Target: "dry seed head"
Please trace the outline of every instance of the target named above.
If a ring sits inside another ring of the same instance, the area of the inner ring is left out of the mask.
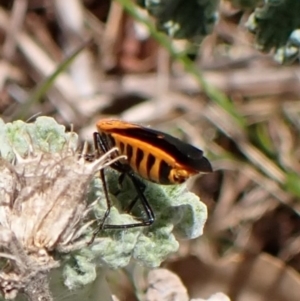
[[[83,157],[79,159],[77,154],[72,149],[66,149],[59,153],[48,153],[34,152],[24,158],[16,154],[17,159],[13,165],[3,159],[0,159],[0,173],[5,176],[0,179],[0,194],[1,198],[0,215],[0,219],[3,226],[12,230],[18,240],[28,251],[33,252],[43,249],[50,251],[67,244],[71,242],[77,231],[82,225],[83,212],[87,209],[86,196],[90,181],[96,171],[106,166],[110,163],[110,155],[114,150],[98,159],[92,162],[86,162]]]

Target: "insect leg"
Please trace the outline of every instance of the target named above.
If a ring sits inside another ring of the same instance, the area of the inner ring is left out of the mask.
[[[94,143],[95,147],[98,151],[98,153],[105,153],[109,151],[112,147],[108,143],[98,132],[94,132],[93,135],[94,139]],[[111,163],[110,167],[116,170],[121,173],[126,173],[130,171],[131,169],[129,166],[129,165],[118,162],[116,162],[112,164]],[[101,150],[98,149],[100,148]]]
[[[126,178],[124,177],[130,173],[136,180],[140,190],[143,195],[146,188],[146,185],[131,173],[129,172],[125,172],[120,174],[118,181],[119,186],[121,187],[122,184],[125,179]],[[139,199],[139,195],[137,195],[129,204],[124,211],[129,214],[132,210],[136,204]],[[116,195],[120,193],[121,190],[118,190],[116,194]],[[130,176],[128,177],[132,180]]]
[[[150,226],[154,222],[155,218],[153,211],[148,201],[144,195],[142,191],[140,186],[140,182],[133,174],[129,173],[127,173],[128,178],[129,177],[133,184],[138,195],[138,199],[134,200],[134,205],[139,198],[141,201],[145,212],[147,216],[147,220],[143,220],[136,223],[117,225],[105,224],[102,229],[125,229],[138,227],[145,226]]]
[[[106,220],[110,213],[111,208],[112,204],[109,196],[107,184],[105,176],[105,172],[102,168],[100,171],[100,177],[102,184],[105,197],[106,201],[107,208],[104,214],[104,216],[101,223],[99,224],[98,229],[94,232],[91,240],[89,244],[93,243],[94,239],[103,228]],[[105,142],[101,137],[100,134],[95,132],[93,136],[94,140],[94,146],[97,151],[99,157],[101,153],[105,153],[109,150],[108,147]]]
[[[107,184],[105,176],[105,173],[103,169],[101,169],[100,172],[100,178],[102,182],[104,194],[106,199],[107,207],[102,222],[99,227],[99,229],[97,233],[102,229],[104,224],[106,220],[109,215],[111,208],[111,203],[108,192]],[[100,152],[105,153],[109,150],[107,143],[104,140],[99,133],[95,132],[93,136],[94,138],[94,144],[96,149],[98,153],[99,156],[100,154]]]
[[[126,213],[130,213],[136,204],[139,199],[139,195],[137,195],[130,203],[128,206],[125,210]],[[139,185],[139,188],[142,194],[144,195],[144,192],[146,188],[146,185],[141,181],[133,175],[133,176],[136,180],[138,185]]]
[[[104,153],[106,152],[106,148],[104,147],[103,142],[99,134],[100,133],[94,132],[93,134],[94,146],[97,151],[98,155],[100,155],[100,151],[101,148],[101,152]],[[99,146],[100,148],[99,150]]]
[[[135,187],[137,193],[139,197],[133,200],[127,209],[129,210],[129,212],[132,210],[138,199],[139,198],[141,201],[144,209],[146,213],[148,219],[147,221],[143,221],[144,225],[144,226],[149,225],[151,225],[154,221],[155,217],[152,209],[147,199],[144,194],[144,191],[146,188],[145,184],[141,182],[138,178],[133,175],[135,174],[128,173],[128,175]]]

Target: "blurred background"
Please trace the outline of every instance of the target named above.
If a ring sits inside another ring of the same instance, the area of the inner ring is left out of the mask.
[[[300,91],[299,78],[298,48],[289,42],[290,35],[300,24],[299,4],[294,1],[277,1],[276,7],[261,1],[195,1],[201,8],[177,9],[181,1],[163,1],[165,6],[142,9],[152,1],[139,1],[140,7],[131,1],[87,0],[0,0],[0,112],[4,121],[9,122],[18,119],[33,121],[37,116],[44,115],[53,117],[68,128],[72,125],[83,141],[91,141],[97,119],[111,117],[142,124],[171,134],[202,149],[213,164],[215,172],[192,179],[189,186],[208,207],[208,217],[203,236],[192,241],[182,241],[178,252],[164,263],[164,267],[173,271],[181,278],[191,297],[206,298],[218,291],[226,293],[232,300],[243,301],[300,301],[300,227],[299,204],[300,189],[299,172]],[[120,300],[141,300],[140,295],[145,290],[147,269],[133,264],[126,269],[108,272],[112,290]],[[187,14],[177,22],[169,22],[178,10]],[[156,31],[155,26],[180,40],[171,39],[164,33]],[[175,24],[188,24],[187,29],[177,30]],[[265,20],[275,20],[266,26]],[[290,8],[279,7],[283,3]]]

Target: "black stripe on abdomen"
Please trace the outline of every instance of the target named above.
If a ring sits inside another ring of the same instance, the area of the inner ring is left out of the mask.
[[[126,150],[125,154],[127,157],[127,161],[130,162],[133,154],[133,149],[131,145],[127,144],[126,145]]]
[[[151,170],[155,163],[156,158],[150,153],[149,152],[147,159],[146,165],[147,175],[148,179],[150,179],[150,174]]]
[[[138,171],[140,167],[140,164],[143,159],[144,155],[144,152],[139,148],[136,149],[135,163],[134,161],[137,172]]]
[[[162,184],[171,184],[169,178],[168,179],[171,169],[171,167],[163,160],[160,161],[159,170],[159,183]]]
[[[124,153],[125,146],[123,142],[119,142],[119,149],[121,154],[125,154]]]

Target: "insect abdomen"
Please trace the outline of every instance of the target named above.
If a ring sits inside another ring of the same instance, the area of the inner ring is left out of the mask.
[[[163,184],[172,184],[169,179],[169,175],[172,168],[166,161],[156,156],[152,153],[150,149],[144,146],[144,150],[135,140],[125,137],[113,134],[107,135],[112,142],[112,146],[116,146],[119,150],[121,155],[127,156],[127,161],[131,168],[138,174],[145,179],[158,183]]]

